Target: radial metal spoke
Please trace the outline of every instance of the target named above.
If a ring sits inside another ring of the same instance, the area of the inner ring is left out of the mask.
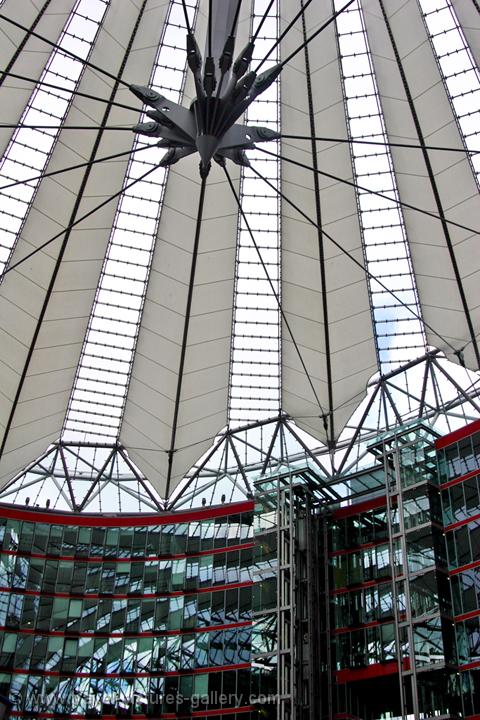
[[[265,56],[256,67],[255,72],[257,73],[264,64],[268,59],[273,52],[279,45],[288,33],[292,28],[298,19],[303,15],[310,4],[311,4],[312,0],[307,0],[304,5],[297,13],[277,39]]]
[[[176,437],[179,411],[180,407],[182,388],[184,370],[187,348],[189,327],[191,314],[193,294],[195,283],[196,266],[201,232],[207,179],[207,174],[203,172],[197,214],[195,232],[192,253],[191,265],[183,332],[177,381],[170,447],[168,451],[168,470],[165,497],[169,498],[171,480],[173,471],[173,462],[174,454],[176,450]]]
[[[432,145],[427,145],[423,146],[419,144],[411,143],[406,143],[390,141],[381,141],[352,138],[343,138],[319,136],[287,134],[281,133],[279,139],[290,139],[311,141],[312,139],[316,141],[338,143],[345,143],[354,145],[361,144],[385,147],[397,147],[422,150],[424,147],[429,150],[451,152],[456,152],[468,155],[473,155],[480,154],[480,149],[476,150],[463,147],[452,147]]]
[[[104,201],[68,225],[66,227],[15,263],[7,267],[0,277],[0,281],[7,274],[15,269],[56,240],[71,230],[83,221],[108,204],[112,201],[120,196],[128,189],[132,187],[137,183],[143,180],[158,168],[153,166],[141,176],[126,186],[121,188],[118,192],[110,196]],[[86,163],[87,166],[94,164],[92,163]]]
[[[358,260],[339,243],[323,228],[321,231],[340,251],[352,260],[370,279],[374,281],[400,305],[406,308],[416,319],[421,321],[427,327],[449,347],[455,355],[460,351],[456,348],[437,331],[422,318],[408,305],[403,302],[395,293],[386,286]],[[317,223],[311,218],[294,202],[272,184],[260,173],[252,166],[252,171],[270,187],[284,200],[312,225],[318,229]]]
[[[10,77],[31,83],[38,87],[46,88],[50,88],[69,95],[86,98],[90,100],[101,102],[110,106],[118,107],[124,109],[129,110],[138,114],[140,109],[121,103],[116,102],[109,98],[103,98],[79,91],[67,88],[47,82],[34,79],[15,73],[8,72],[10,73],[4,73]]]
[[[288,331],[310,386],[316,402],[320,410],[322,417],[326,417],[311,377],[309,373],[297,342],[291,329],[290,324],[283,309],[279,296],[275,289],[262,256],[239,198],[227,169],[224,166],[224,171],[233,194],[239,210],[257,254],[274,297],[277,304],[283,320]]]
[[[58,130],[58,125],[32,125],[20,123],[14,124],[6,124],[0,123],[0,129],[25,129],[48,130]],[[92,125],[63,125],[61,130],[82,130],[99,131],[101,127]],[[101,129],[104,130],[115,130],[132,132],[131,126],[106,126]]]
[[[115,81],[129,88],[129,83],[121,79],[121,76],[116,76],[108,71],[99,67],[99,66],[86,60],[80,56],[67,49],[60,46],[55,42],[14,20],[0,13],[0,21],[2,20],[20,29],[29,33],[29,35],[34,37],[44,42],[59,52],[80,62],[85,66],[97,71]]]
[[[4,190],[21,185],[27,184],[34,181],[54,176],[78,169],[89,167],[102,162],[106,162],[137,153],[143,150],[150,149],[152,145],[145,145],[145,146],[131,150],[129,150],[82,163],[81,163],[57,170],[42,173],[41,175],[33,176],[24,180],[17,181],[0,186],[0,195]],[[99,128],[95,128],[98,133]]]
[[[394,205],[398,205],[420,213],[433,218],[439,221],[459,228],[476,235],[480,235],[480,229],[476,229],[448,219],[440,215],[403,201],[397,197],[391,197],[382,193],[361,185],[357,183],[318,169],[314,171],[318,174],[351,187],[357,190],[371,194],[388,201]],[[257,150],[276,158],[310,171],[315,169],[311,166],[303,163],[273,152],[261,147],[257,147]]]
[[[325,22],[294,51],[283,60],[282,59],[281,65],[282,67],[289,63],[296,55],[302,51],[305,47],[331,24],[335,21],[338,16],[342,14],[345,10],[357,0],[350,0],[343,6],[337,11]],[[308,4],[307,2],[302,10],[304,11]]]

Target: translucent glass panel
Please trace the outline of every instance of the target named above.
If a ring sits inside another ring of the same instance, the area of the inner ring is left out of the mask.
[[[337,17],[338,39],[350,138],[361,142],[351,144],[354,179],[362,189],[357,190],[359,216],[364,242],[364,249],[367,268],[373,277],[370,281],[370,289],[379,358],[383,371],[389,371],[424,353],[425,345],[422,324],[418,318],[420,311],[401,208],[393,202],[372,195],[369,191],[380,192],[395,201],[398,194],[383,116],[359,2],[355,2]],[[335,10],[340,9],[344,3],[339,0],[335,0]]]
[[[442,494],[443,516],[444,524],[447,525],[463,521],[470,517],[480,515],[480,494],[478,486],[478,482],[480,478],[480,474],[476,477],[471,477],[460,483],[455,484],[450,487],[443,490]]]
[[[78,0],[58,41],[58,48],[53,51],[37,86],[32,94],[20,120],[19,127],[13,135],[0,165],[0,273],[4,269],[11,255],[30,205],[47,164],[84,68],[84,63],[69,56],[68,51],[84,59],[88,58],[110,0]],[[21,128],[21,125],[36,126],[46,125],[52,129]],[[51,86],[41,86],[46,82]]]
[[[480,144],[480,73],[461,29],[454,9],[450,0],[418,0],[424,15],[425,22],[440,68],[446,88],[466,146],[470,151],[478,151]],[[480,177],[480,154],[470,156],[472,165],[478,181]]]
[[[67,438],[116,438],[119,429],[143,306],[150,266],[160,215],[167,171],[157,165],[165,152],[156,147],[156,142],[139,138],[136,139],[124,181],[124,191],[118,206],[80,361],[63,433]],[[184,82],[186,56],[185,52],[186,22],[181,2],[172,2],[169,11],[159,51],[149,84],[156,91],[167,94],[170,99],[179,103]],[[186,7],[192,24],[194,19],[196,2],[189,0]],[[140,121],[149,120],[145,115]]]
[[[451,583],[453,603],[454,614],[459,615],[478,612],[480,616],[480,567],[475,567],[460,573],[451,575]]]
[[[280,295],[279,220],[279,202],[276,193],[250,170],[246,168],[242,176],[241,199],[246,220],[240,216],[237,254],[229,416],[230,425],[237,425],[273,416],[278,413],[280,400],[280,317],[277,299]],[[279,129],[278,104],[279,85],[277,81],[248,108],[246,123]],[[277,37],[277,2],[274,1],[255,43],[255,52],[251,67],[255,68],[269,51]],[[249,151],[248,155],[254,167],[275,186],[279,187],[279,162],[260,153]],[[265,0],[254,0],[252,33],[262,19],[268,4]],[[262,67],[263,72],[278,61],[274,51]],[[254,244],[248,229],[247,222],[255,239]],[[278,152],[278,147],[272,147],[272,152]]]
[[[394,604],[392,583],[388,582],[375,586],[335,595],[333,601],[336,628],[346,628],[393,618],[394,614]]]
[[[252,522],[251,513],[240,515],[231,515],[229,519],[221,518],[209,518],[197,522],[128,527],[122,528],[85,527],[35,524],[30,522],[5,519],[0,519],[0,551],[16,551],[57,557],[78,558],[133,558],[137,559],[162,556],[202,554],[211,551],[252,542]]]
[[[376,543],[378,544],[388,539],[387,511],[385,507],[351,517],[333,519],[330,528],[332,535],[332,550],[340,552],[357,546]]]
[[[388,578],[392,575],[390,563],[389,547],[385,544],[374,547],[370,547],[358,552],[352,552],[345,554],[337,555],[332,558],[333,578],[335,588],[344,590],[347,586],[384,578]],[[396,553],[396,560],[399,560],[399,553]]]
[[[389,662],[396,659],[395,636],[395,629],[392,623],[339,634],[335,638],[337,660],[336,665],[336,670],[361,668],[373,664]]]
[[[79,717],[123,711],[159,716],[162,712],[177,711],[183,716],[193,707],[215,708],[246,705],[249,690],[248,667],[250,663],[252,588],[248,573],[252,562],[252,545],[247,540],[252,521],[251,512],[163,525],[116,527],[93,527],[22,521],[2,518],[0,524],[0,612],[0,691],[11,699],[17,712],[75,713]],[[243,537],[243,548],[236,547]]]
[[[458,443],[454,443],[447,448],[440,451],[439,456],[440,467],[443,472],[443,482],[461,476],[478,469],[480,466],[480,433],[475,433],[470,436],[462,439]]]
[[[466,520],[464,524],[457,529],[453,529],[446,534],[449,568],[462,567],[478,560],[480,556],[480,520],[477,516],[476,519],[469,522]]]

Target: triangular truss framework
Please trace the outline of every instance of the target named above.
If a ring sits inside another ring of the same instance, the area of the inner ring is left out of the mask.
[[[382,488],[384,478],[376,470],[376,461],[368,446],[381,432],[422,419],[441,436],[480,417],[480,377],[449,362],[435,351],[405,367],[380,378],[369,389],[367,397],[353,417],[335,448],[322,447],[298,428],[286,414],[223,433],[187,476],[173,496],[161,499],[150,483],[135,466],[122,445],[57,442],[8,484],[0,496],[0,501],[76,512],[155,512],[202,505],[230,502],[253,497],[254,482],[261,477],[297,474],[310,486],[321,504],[335,504]]]
[[[430,352],[424,358],[409,363],[398,370],[378,378],[369,385],[367,396],[355,412],[338,440],[338,433],[333,432],[333,415],[342,415],[342,422],[336,422],[336,428],[344,427],[344,422],[363,397],[366,380],[372,374],[374,365],[364,362],[362,379],[354,386],[348,384],[348,379],[357,374],[358,367],[352,371],[343,369],[343,376],[337,380],[342,389],[342,393],[334,393],[330,367],[325,375],[322,363],[318,361],[320,356],[324,357],[320,349],[316,357],[309,362],[321,386],[326,376],[328,386],[328,407],[324,401],[322,406],[313,380],[313,373],[308,371],[304,359],[298,349],[301,344],[308,348],[311,340],[310,325],[302,325],[292,329],[296,332],[290,332],[291,347],[295,346],[295,352],[290,347],[291,355],[289,356],[285,344],[281,348],[283,379],[282,385],[282,407],[288,412],[279,414],[275,418],[263,419],[247,426],[221,432],[212,448],[197,462],[177,488],[171,489],[178,479],[183,477],[185,468],[190,466],[196,453],[202,453],[223,421],[223,419],[206,426],[209,408],[206,415],[190,415],[185,411],[185,418],[179,422],[183,402],[186,408],[194,405],[201,408],[201,412],[210,407],[196,396],[196,389],[182,401],[182,391],[185,389],[183,381],[188,335],[195,280],[197,246],[202,223],[207,222],[207,218],[203,219],[203,196],[201,192],[197,218],[190,228],[194,228],[194,248],[186,312],[180,323],[182,340],[182,350],[179,363],[172,364],[179,369],[175,377],[177,378],[177,391],[174,403],[167,403],[168,415],[172,406],[174,409],[172,422],[167,426],[172,430],[170,443],[159,441],[158,425],[152,430],[153,409],[156,413],[161,404],[157,398],[152,401],[153,393],[138,393],[129,411],[132,416],[122,415],[122,412],[118,411],[119,418],[123,418],[124,425],[138,430],[138,410],[145,411],[142,423],[149,440],[153,442],[147,448],[142,448],[141,436],[126,433],[117,436],[117,441],[101,444],[100,442],[66,442],[65,437],[55,442],[45,452],[5,486],[0,497],[18,502],[26,502],[28,496],[28,504],[61,508],[79,512],[86,510],[105,511],[106,510],[131,508],[135,506],[135,510],[144,511],[148,509],[164,509],[194,503],[202,496],[204,503],[234,499],[239,495],[251,494],[253,481],[258,475],[266,475],[268,473],[305,472],[307,477],[310,471],[318,487],[319,497],[325,503],[338,502],[352,489],[346,484],[346,477],[351,477],[352,473],[360,475],[371,467],[372,461],[366,446],[368,441],[381,431],[418,418],[426,419],[436,429],[441,433],[453,429],[456,426],[476,417],[479,412],[478,393],[478,378],[472,375],[464,367],[454,367],[442,357],[439,352]],[[250,90],[244,84],[246,76],[241,80],[249,65],[249,58],[252,59],[250,50],[253,52],[253,38],[234,63],[232,73],[237,78],[237,84],[233,83],[226,94],[226,80],[232,62],[234,31],[237,23],[241,3],[234,2],[223,3],[222,0],[217,0],[217,10],[213,14],[210,11],[208,21],[209,32],[211,35],[216,22],[233,29],[226,42],[220,46],[219,54],[211,52],[211,47],[206,58],[203,75],[198,75],[202,60],[193,38],[193,3],[188,11],[184,2],[186,29],[188,30],[187,54],[184,56],[193,73],[198,97],[195,107],[196,114],[189,111],[183,105],[176,105],[169,101],[164,96],[149,88],[141,88],[121,79],[124,66],[134,53],[130,53],[146,6],[145,0],[133,25],[129,43],[124,42],[127,47],[121,66],[121,73],[117,78],[108,72],[110,79],[114,79],[116,86],[119,83],[124,88],[136,89],[136,94],[154,109],[149,111],[154,123],[142,123],[133,128],[139,133],[164,138],[160,145],[170,148],[169,162],[164,164],[172,164],[182,156],[181,147],[185,146],[181,137],[173,133],[171,125],[178,125],[176,133],[181,131],[182,119],[189,113],[190,145],[199,151],[203,167],[202,186],[211,158],[220,160],[219,164],[224,169],[226,157],[248,167],[248,162],[244,161],[242,153],[245,148],[253,150],[250,146],[255,139],[258,142],[282,137],[284,139],[308,140],[316,142],[325,141],[325,138],[317,138],[312,129],[314,124],[310,127],[310,136],[259,132],[259,128],[244,126],[236,128],[235,133],[240,136],[227,141],[225,139],[235,125],[232,125],[229,129],[223,123],[213,122],[215,117],[221,117],[230,110],[233,114],[230,118],[231,121],[240,106],[236,102],[244,90],[247,94]],[[366,38],[369,33],[376,47],[381,47],[384,32],[390,33],[392,44],[391,50],[396,60],[390,63],[392,69],[401,74],[406,99],[408,103],[404,103],[406,109],[409,104],[412,110],[414,121],[417,110],[420,111],[421,108],[414,108],[411,94],[400,58],[403,53],[401,43],[405,41],[405,36],[394,26],[398,19],[394,17],[395,14],[384,10],[382,1],[380,3],[385,22],[377,27],[367,27],[372,21],[371,13],[366,13],[364,28],[360,4],[354,2],[338,3],[336,12],[327,19],[325,23],[311,34],[307,32],[304,18],[305,9],[310,5],[311,1],[303,4],[298,16],[294,17],[282,35],[284,36],[299,16],[303,22],[303,43],[300,45],[296,42],[291,52],[288,50],[288,42],[293,41],[291,34],[285,44],[283,59],[277,63],[276,69],[265,70],[261,75],[255,75],[268,57],[264,57],[253,75],[249,73],[253,95],[258,90],[258,94],[268,89],[266,86],[270,81],[273,83],[282,69],[283,86],[283,98],[296,89],[296,82],[291,79],[293,76],[296,80],[296,66],[292,59],[297,58],[295,62],[304,64],[306,83],[311,84],[310,60],[313,58],[309,54],[315,46],[318,52],[327,44],[327,38],[337,40],[344,35],[351,35],[350,31],[344,33],[339,24],[342,17],[346,24],[353,22],[352,18],[362,24],[361,34]],[[320,240],[324,236],[331,241],[337,250],[345,251],[344,243],[339,241],[336,233],[334,238],[330,238],[323,225],[329,227],[328,217],[322,217],[317,207],[316,221],[293,203],[284,191],[292,187],[293,179],[289,175],[288,166],[295,166],[299,170],[314,174],[316,179],[313,184],[315,198],[320,199],[320,188],[325,199],[325,208],[336,206],[328,194],[328,182],[325,187],[320,187],[317,174],[347,185],[357,192],[357,199],[366,193],[370,201],[378,202],[378,199],[396,203],[410,213],[415,212],[416,221],[410,220],[413,226],[416,227],[415,222],[419,222],[422,216],[424,221],[428,216],[429,222],[433,219],[437,222],[441,221],[444,238],[440,234],[440,247],[445,239],[450,247],[450,234],[461,230],[470,233],[468,241],[478,232],[464,224],[464,214],[471,206],[461,204],[454,205],[459,216],[446,217],[441,203],[437,203],[437,214],[425,209],[428,197],[424,195],[420,208],[408,201],[411,182],[407,183],[408,186],[399,192],[399,198],[393,199],[385,196],[385,187],[375,190],[374,187],[365,187],[366,177],[354,172],[354,183],[323,171],[327,169],[322,161],[322,170],[314,163],[312,167],[301,162],[293,157],[283,157],[279,154],[266,151],[273,158],[269,161],[279,166],[282,163],[282,192],[274,188],[275,204],[282,198],[283,204],[280,203],[281,213],[282,213],[282,244],[284,239],[284,227],[291,218],[285,212],[286,205],[300,212],[300,216],[310,224],[319,234]],[[30,349],[7,423],[4,444],[7,442],[7,436],[14,425],[16,429],[28,427],[22,443],[17,441],[19,448],[17,450],[25,447],[36,437],[33,429],[33,421],[25,422],[25,416],[20,415],[17,425],[13,423],[15,413],[24,401],[29,408],[30,396],[26,393],[25,401],[20,398],[24,382],[31,371],[31,377],[43,393],[42,379],[43,373],[36,372],[31,360],[36,349],[37,331],[40,332],[44,315],[42,310],[37,322],[37,330],[31,345],[26,342],[18,342],[19,347],[29,347]],[[310,284],[302,276],[300,282],[296,278],[300,268],[297,257],[295,258],[295,268],[291,266],[292,276],[288,279],[287,261],[282,266],[282,296],[274,292],[276,304],[279,306],[274,310],[282,314],[284,331],[288,324],[293,326],[295,317],[301,315],[296,310],[291,298],[298,297],[300,290]],[[412,144],[404,147],[421,149],[424,158],[428,160],[428,151],[463,152],[468,163],[464,163],[467,174],[471,173],[473,166],[471,155],[476,153],[469,146],[455,104],[456,96],[452,96],[445,73],[441,77],[451,107],[452,119],[456,119],[456,123],[451,123],[452,127],[458,125],[461,132],[459,138],[455,135],[455,142],[461,139],[462,147],[430,147],[425,146],[424,135],[417,126],[416,135],[419,136],[417,145]],[[353,295],[353,314],[343,302],[336,297],[336,305],[345,309],[352,326],[344,331],[344,336],[338,346],[342,349],[343,357],[349,360],[355,357],[355,354],[361,344],[362,332],[359,332],[359,339],[351,331],[353,327],[359,328],[358,319],[355,319],[359,303],[358,287]],[[476,345],[476,337],[473,331],[470,332],[471,338],[466,345],[453,344],[447,340],[445,345],[437,342],[440,337],[431,327],[431,321],[425,320],[425,328],[431,332],[425,339],[432,346],[443,347],[445,351],[448,345],[452,353],[449,357],[456,357],[461,365],[469,362],[464,352],[470,344]],[[99,401],[98,386],[98,377],[88,377],[97,390],[90,397],[83,385],[80,389],[82,407],[89,407],[94,415],[102,418],[102,424],[112,413],[106,402]],[[468,306],[463,293],[462,283],[457,283],[461,291],[463,308],[459,305],[456,311],[453,304],[450,306],[442,291],[440,299],[434,307],[443,320],[449,307],[453,317],[453,334],[457,335],[457,320],[464,316],[469,317]],[[295,403],[301,392],[303,380],[299,383],[292,381],[290,385],[287,377],[293,357],[301,365],[304,372],[295,374],[307,377],[310,389],[307,387],[307,396],[312,390],[318,402]],[[58,437],[58,434],[50,433],[48,436],[46,434],[46,420],[43,402],[31,403],[35,408],[32,413],[36,413],[34,421],[41,438],[37,438],[37,449],[46,447],[43,444],[47,436],[51,440]],[[156,483],[163,495],[161,499],[151,487],[149,482],[131,461],[132,456],[147,474],[150,472],[152,483],[154,482],[153,473],[157,470],[157,465],[168,463],[165,485]],[[230,211],[238,209],[241,217],[245,220],[245,212],[242,204],[248,205],[248,194],[242,189],[245,196],[238,195],[227,172],[226,180],[223,181],[226,188],[229,184],[234,194],[230,197]],[[398,300],[387,287],[382,290],[389,296],[389,302],[394,299],[400,303],[394,312],[394,305],[387,306],[393,308],[390,320],[401,343],[404,342],[403,337],[412,333],[400,331],[398,308],[406,309],[405,303]],[[425,276],[432,280],[436,272],[432,269],[432,276],[430,277],[430,266],[437,267],[441,260],[440,254],[435,262],[432,261],[433,245],[428,248],[427,268],[422,271],[421,262],[424,261],[423,250],[416,250],[422,257],[417,259],[421,271],[416,274],[425,281]],[[22,304],[23,298],[28,297],[30,292],[25,292],[23,284],[11,282],[15,299],[9,308]],[[433,46],[435,38],[429,30],[429,39],[433,42],[432,48],[435,50],[430,69],[433,75],[429,89],[437,87],[438,84],[435,80],[437,78],[436,62],[442,59]],[[212,386],[216,389],[218,383],[218,347],[207,360],[211,363]],[[449,204],[457,184],[450,181],[445,168],[436,172],[444,177],[447,197]],[[215,83],[215,72],[209,72],[214,67],[214,55],[220,59],[221,77],[217,95],[212,94]],[[323,327],[327,335],[331,332],[328,322],[326,286],[322,275],[324,322]],[[330,85],[340,92],[336,76],[326,76],[318,81],[318,87]],[[354,142],[365,143],[365,135],[362,141],[348,130],[348,138],[344,138],[345,157],[348,159],[347,145],[349,147]],[[459,257],[467,258],[467,266],[463,271],[470,282],[473,276],[470,271],[469,257],[473,255],[473,248],[462,253],[458,252]],[[294,248],[296,256],[298,233],[290,231],[292,245],[286,244],[284,257],[287,257],[289,251],[291,255]],[[308,91],[310,113],[314,115],[314,108],[323,107],[310,89]],[[420,229],[412,233],[412,245],[415,246],[423,238],[430,234]],[[370,279],[378,283],[380,276],[373,276],[368,269],[356,260],[357,269],[360,267],[362,279],[365,271]],[[321,45],[310,44],[318,34],[330,26],[331,37],[327,33],[323,36]],[[328,447],[318,445],[305,431],[316,433],[319,438],[325,438]],[[389,145],[393,153],[395,147],[400,154],[399,148],[404,145],[395,142],[389,143],[389,136],[385,133],[383,145]],[[388,107],[391,100],[389,92],[384,93],[386,122],[392,109]],[[403,118],[405,127],[399,135],[402,137],[408,137],[411,118]],[[72,215],[72,222],[67,227],[69,233],[78,222],[92,214],[90,212],[82,218],[74,220],[77,210]],[[225,329],[214,339],[225,341],[224,349],[228,346],[228,332]],[[174,472],[173,467],[182,453],[189,458],[179,465],[180,469]],[[193,437],[191,429],[193,417],[202,440]],[[58,293],[58,307],[66,305],[64,289]],[[44,311],[50,303],[49,295],[53,291],[54,276],[52,276],[52,284],[44,302]],[[23,456],[15,466],[15,471],[34,455]],[[85,62],[85,67],[106,74],[89,60]],[[358,96],[354,94],[350,99],[344,88],[342,89],[344,101],[353,100],[356,104]],[[158,378],[158,367],[147,376],[152,383]],[[15,262],[5,272],[11,272],[25,260],[25,257]],[[9,367],[20,367],[22,363],[17,358],[7,363]],[[271,15],[277,31],[277,10],[276,3]],[[178,73],[179,87],[183,87],[184,74],[180,67]],[[431,13],[424,12],[417,20],[428,24],[428,16]],[[151,388],[143,375],[139,375],[139,385]],[[38,235],[37,223],[31,222],[32,238]],[[327,278],[326,265],[322,250],[321,271]],[[188,427],[182,441],[177,431],[179,427]],[[30,273],[39,287],[42,286],[42,279],[33,272]],[[252,247],[257,244],[253,231],[248,228]],[[458,276],[455,253],[450,249],[456,276]],[[23,26],[12,19],[4,18],[19,30]],[[265,342],[265,336],[261,334],[251,336],[256,341],[260,338],[260,344]],[[233,256],[234,246],[230,247],[230,261],[225,263],[225,267],[230,267]],[[436,191],[436,179],[432,170],[431,189]],[[256,268],[266,265],[259,254],[258,262],[255,260]],[[57,258],[57,269],[62,265],[63,250]],[[338,205],[345,209],[343,196],[338,196]],[[386,335],[376,334],[376,342],[380,344]],[[113,91],[108,112],[117,104],[112,100],[115,95]],[[145,449],[148,455],[148,463],[145,456],[134,454]],[[464,43],[465,57],[469,60],[468,43]],[[295,121],[298,133],[303,127],[298,118]],[[460,24],[458,27],[457,40],[463,40]],[[366,302],[363,314],[366,316],[368,310],[374,311]],[[160,355],[157,343],[154,346],[153,356]],[[315,293],[318,288],[317,278],[311,284]],[[12,327],[19,325],[13,314],[11,316]],[[130,397],[128,393],[117,391],[120,398]],[[466,192],[464,203],[470,202],[470,191]],[[241,333],[231,332],[233,338],[243,338]],[[303,308],[309,308],[310,302],[304,297]],[[377,156],[377,146],[382,144],[372,140],[376,152],[371,152]],[[429,297],[430,286],[423,287],[426,297]],[[467,240],[459,239],[457,245],[466,246]],[[325,338],[325,349],[330,348],[330,338]],[[103,133],[105,123],[103,120],[97,129]],[[337,356],[332,353],[339,368],[343,367]],[[200,372],[194,386],[200,385],[202,376]],[[220,93],[220,88],[224,79],[225,96]],[[255,172],[256,179],[266,180],[259,172]],[[377,175],[369,165],[367,175]],[[59,206],[55,192],[51,203]],[[312,256],[303,268],[312,267]],[[370,118],[370,112],[362,111],[365,114],[357,117]],[[327,356],[327,365],[330,366],[330,349],[325,354]],[[222,390],[226,396],[228,383],[225,375],[225,387]],[[305,336],[308,338],[297,344],[296,338]],[[192,358],[196,353],[196,345],[201,343],[193,343]],[[181,191],[181,181],[178,178],[177,194]],[[143,213],[130,212],[130,215],[135,218]],[[99,159],[94,160],[95,152],[92,151],[91,165]],[[299,183],[305,192],[301,194],[307,195],[307,190],[303,183]],[[6,471],[7,478],[14,472],[11,468]],[[97,229],[95,229],[95,246],[98,245]],[[279,37],[269,53],[281,42]],[[39,252],[43,246],[32,251],[32,256]],[[46,242],[47,245],[60,236],[57,235]],[[148,304],[145,293],[141,299],[142,308],[144,300]],[[102,325],[101,331],[110,336],[110,329],[107,332]],[[42,40],[46,39],[35,33],[32,36]],[[159,311],[151,314],[158,321]],[[215,278],[209,278],[213,286],[217,284]],[[50,149],[44,159],[45,163],[50,157]],[[289,283],[294,290],[288,296]],[[257,400],[255,391],[250,399],[253,401]],[[91,40],[93,51],[98,43]],[[70,194],[79,197],[72,187]],[[16,181],[8,185],[8,187],[22,183]],[[407,202],[403,202],[400,196],[407,196]],[[424,303],[424,310],[430,307],[430,303]],[[260,24],[267,19],[268,9]],[[218,308],[212,313],[213,318],[218,314]],[[218,416],[223,418],[223,405]],[[390,265],[388,266],[388,276],[392,276]],[[351,108],[347,108],[347,115],[352,115]],[[341,282],[344,283],[343,272],[340,272]],[[204,144],[207,136],[209,138],[208,147]],[[120,194],[111,195],[109,202]],[[346,232],[345,237],[351,237],[351,231]],[[204,345],[204,335],[198,331]],[[372,490],[368,482],[365,491]],[[399,155],[396,162],[398,164],[403,158]],[[365,43],[365,52],[368,54],[370,51]],[[237,217],[236,212],[230,212],[230,216]],[[384,229],[383,219],[378,227]],[[56,342],[59,347],[62,343],[57,337]],[[395,119],[403,119],[395,112]],[[116,341],[108,340],[116,348]],[[252,95],[246,94],[245,103]],[[257,163],[260,157],[252,155]],[[162,302],[156,302],[157,311]],[[384,311],[387,305],[378,305]],[[91,424],[85,422],[85,425],[91,430]],[[169,26],[170,20],[166,20],[165,27]],[[398,174],[404,178],[407,175],[401,172]],[[114,276],[117,281],[121,280],[121,276]],[[235,150],[233,158],[228,153]],[[182,297],[177,307],[182,307]],[[155,418],[162,422],[164,416]],[[463,331],[459,331],[460,336],[464,339]],[[354,258],[350,255],[348,258],[349,263]],[[421,172],[417,173],[417,177],[423,177]],[[174,3],[168,4],[171,11]],[[46,83],[40,80],[39,87]],[[36,145],[28,146],[33,151]],[[413,177],[413,171],[410,173],[410,165],[409,166],[409,175]],[[343,103],[332,103],[340,107]],[[302,236],[306,228],[302,225]],[[257,353],[264,352],[262,346]],[[282,105],[283,111],[288,112],[284,105]],[[346,56],[341,51],[340,56],[343,58]],[[391,81],[386,83],[387,91]],[[73,367],[73,361],[66,364]],[[163,392],[166,383],[160,387]],[[266,185],[272,188],[272,184],[267,182]],[[64,401],[59,397],[60,406]],[[218,198],[218,187],[216,188],[216,197]],[[389,260],[393,259],[389,250]],[[390,353],[390,345],[385,352]],[[94,127],[87,127],[87,130],[93,130]],[[311,157],[316,157],[317,154],[315,151]],[[220,236],[224,237],[223,227]],[[51,372],[47,369],[45,377]],[[49,403],[53,402],[51,393]],[[373,77],[375,68],[371,68]],[[478,349],[476,351],[478,367]],[[378,52],[371,55],[378,57]],[[94,210],[99,210],[103,203]],[[49,215],[42,210],[42,215]],[[335,304],[330,302],[330,309]],[[344,344],[347,338],[349,345]],[[227,5],[229,10],[225,16]],[[163,161],[154,165],[162,165]],[[355,195],[351,192],[351,200]],[[276,206],[275,214],[279,214]],[[312,11],[315,9],[315,4],[311,8]],[[205,127],[208,131],[205,137]],[[375,262],[380,260],[375,256]],[[217,296],[212,291],[211,296]],[[10,303],[10,297],[5,295]],[[121,317],[120,320],[122,323],[125,320]],[[66,49],[61,51],[68,54]],[[96,346],[97,340],[92,341]],[[171,148],[167,141],[171,141]],[[211,267],[217,265],[212,262]],[[4,285],[9,286],[7,280]],[[203,317],[204,312],[198,314]],[[359,392],[360,385],[363,392]],[[252,13],[252,18],[255,16],[255,12]],[[289,72],[292,74],[289,81]],[[360,73],[363,82],[363,73]],[[227,98],[228,104],[223,101]],[[139,211],[136,205],[134,210]],[[69,409],[72,409],[72,404],[69,405]],[[39,20],[43,11],[38,16]],[[53,84],[48,86],[53,89]],[[80,262],[78,257],[75,262]],[[122,46],[122,42],[119,42],[119,46]],[[238,75],[242,68],[242,74]],[[45,40],[52,45],[51,41]],[[390,31],[393,27],[394,33]],[[251,260],[247,262],[254,264]],[[126,375],[129,376],[130,369]],[[54,312],[53,317],[57,318]],[[262,293],[252,293],[254,295]],[[126,445],[130,453],[125,448]]]

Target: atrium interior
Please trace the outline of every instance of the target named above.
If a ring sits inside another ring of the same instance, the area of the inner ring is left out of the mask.
[[[0,146],[0,711],[17,718],[219,718],[223,720],[424,720],[480,717],[480,224],[480,13],[477,0],[31,0],[0,0],[0,93],[3,97]]]

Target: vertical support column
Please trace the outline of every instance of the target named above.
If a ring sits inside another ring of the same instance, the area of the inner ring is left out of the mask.
[[[258,703],[269,718],[277,720],[317,720],[321,715],[321,657],[322,637],[321,632],[320,585],[323,569],[320,563],[320,524],[315,513],[316,501],[300,474],[286,473],[280,476],[264,477],[255,483],[256,507],[260,509],[255,536],[258,545],[254,576],[260,583],[274,580],[276,606],[272,602],[272,587],[268,592],[267,603],[263,603],[261,584],[257,593],[260,603],[254,610],[252,670],[260,679],[254,686],[260,688]],[[265,704],[265,692],[262,688],[262,682],[275,693],[275,706]],[[267,624],[271,628],[275,617],[275,637],[267,638]],[[276,670],[276,688],[265,679],[265,672],[273,679]],[[276,541],[276,556],[268,549],[273,547],[273,536]]]
[[[294,512],[292,502],[292,477],[288,476],[286,483],[278,482],[278,621],[278,720],[293,720],[294,715],[293,704],[295,693],[295,665],[296,659],[294,619],[293,615],[294,601],[294,591],[295,559],[294,555],[295,535]]]
[[[329,563],[329,557],[328,552],[329,548],[328,539],[328,525],[325,516],[322,523],[323,541],[324,583],[323,592],[324,592],[325,624],[324,626],[325,630],[324,636],[325,640],[325,655],[327,671],[327,718],[333,718],[333,683],[332,660],[331,615],[330,612],[330,586]],[[322,645],[320,645],[320,653],[322,650]]]
[[[418,695],[416,665],[414,637],[412,621],[412,615],[409,578],[410,579],[406,537],[405,530],[402,481],[400,467],[400,457],[398,449],[396,447],[393,453],[393,466],[397,495],[397,510],[399,529],[398,534],[400,543],[404,581],[405,607],[405,619],[399,623],[398,631],[405,627],[406,631],[408,650],[408,656],[410,659],[410,668],[404,668],[403,661],[400,669],[402,681],[402,686],[405,687],[405,677],[410,675],[411,681],[412,703],[413,715],[415,720],[419,720],[420,716],[418,700]],[[394,577],[394,587],[396,582]]]
[[[407,716],[406,701],[403,671],[402,640],[400,626],[400,613],[397,583],[404,581],[404,572],[405,568],[403,565],[401,574],[397,575],[396,550],[396,541],[398,541],[398,533],[394,533],[394,502],[397,496],[397,478],[393,464],[392,452],[384,445],[384,467],[386,488],[387,508],[387,517],[389,548],[389,554],[392,579],[392,589],[394,616],[395,639],[396,653],[398,668],[401,714],[402,720],[406,720]],[[402,565],[404,561],[402,554]]]

